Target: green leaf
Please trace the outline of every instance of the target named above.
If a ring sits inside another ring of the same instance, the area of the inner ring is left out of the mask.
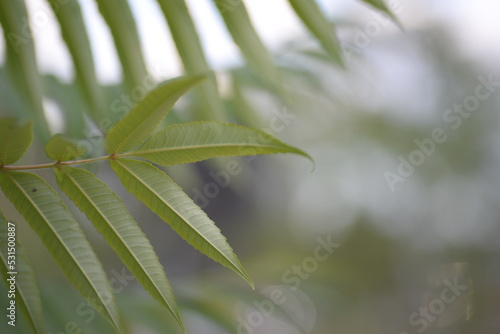
[[[234,41],[238,46],[250,65],[264,78],[265,78],[271,83],[272,87],[279,89],[281,86],[281,80],[278,72],[271,59],[267,49],[254,29],[247,11],[242,1],[239,1],[235,6],[229,9],[220,5],[218,7],[220,13]],[[218,0],[213,0],[217,6]]]
[[[259,115],[255,112],[255,108],[250,102],[246,95],[242,84],[239,83],[237,76],[231,74],[232,87],[231,91],[232,93],[230,97],[227,102],[229,106],[228,107],[238,123],[256,128],[262,126],[262,121]]]
[[[17,235],[12,236],[12,229],[14,225],[6,220],[2,212],[0,210],[0,275],[8,290],[10,289],[10,283],[6,280],[11,277],[10,272],[16,272],[15,277],[15,297],[16,305],[25,316],[28,323],[34,333],[43,333],[44,330],[41,299],[37,284],[36,279],[23,249],[17,240]],[[14,258],[8,257],[14,247]],[[15,245],[13,248],[12,241],[13,239]],[[10,262],[14,260],[15,263]]]
[[[21,125],[18,124],[15,118],[0,118],[0,166],[10,165],[21,158],[32,143],[32,126],[31,122]]]
[[[199,36],[188,9],[184,0],[158,0],[159,3],[169,26],[171,34],[187,74],[191,75],[208,72],[210,68],[206,60],[204,51],[201,44]],[[193,90],[196,101],[195,117],[199,120],[223,120],[222,112],[223,108],[219,96],[215,77],[212,72],[206,80]]]
[[[111,129],[106,139],[106,150],[111,154],[121,153],[135,148],[141,144],[154,130],[179,98],[193,86],[204,78],[204,76],[186,76],[167,81],[156,88],[141,101],[120,121]]]
[[[177,308],[171,288],[163,269],[149,241],[129,213],[117,195],[105,184],[88,171],[69,167],[55,168],[56,177],[59,186],[90,220],[118,255],[130,271],[153,297],[169,310],[179,324],[183,327],[182,321]]]
[[[182,190],[175,182],[163,172],[149,163],[140,161],[124,159],[117,159],[109,162],[111,166],[127,190],[139,199],[168,224],[183,238],[202,253],[233,270],[244,279],[253,287],[251,279],[245,271],[236,256],[219,229],[214,223]]]
[[[262,131],[232,124],[216,122],[189,122],[167,127],[150,137],[139,149],[127,154],[147,159],[155,163],[165,166],[195,162],[219,156],[235,156],[280,153],[292,153],[299,154],[311,159],[305,152],[284,143]]]
[[[142,85],[148,74],[142,52],[140,40],[137,29],[135,20],[132,13],[131,9],[127,0],[96,0],[101,14],[109,27],[114,40],[118,55],[122,64],[124,76],[124,80],[129,90]]]
[[[15,92],[18,93],[28,111],[23,115],[32,119],[36,126],[37,135],[44,141],[50,139],[50,132],[47,120],[45,119],[43,104],[43,90],[42,81],[38,71],[33,38],[33,33],[30,29],[30,25],[26,23],[29,16],[24,1],[8,1],[2,0],[0,3],[0,24],[2,25],[5,38],[7,55],[6,66],[10,73],[10,79],[16,88]]]
[[[17,117],[24,116],[29,116],[29,114],[26,107],[23,103],[22,98],[17,91],[17,87],[14,86],[9,77],[9,70],[4,66],[0,68],[0,104],[2,109],[9,112],[12,115],[16,115]],[[4,112],[1,113],[4,114]]]
[[[71,160],[80,156],[85,153],[85,149],[78,146],[77,142],[66,136],[58,134],[49,141],[45,147],[46,152],[48,157],[56,161],[66,161]]]
[[[45,181],[35,174],[23,172],[0,172],[0,186],[6,196],[23,216],[40,238],[70,281],[80,292],[114,327],[118,332],[122,332],[112,290],[100,263],[76,221],[70,214],[61,200],[50,186]]]
[[[384,2],[381,0],[360,0],[372,6],[377,9],[387,13],[390,13]]]
[[[315,0],[289,0],[290,4],[296,13],[314,36],[320,41],[323,47],[336,61],[339,65],[343,66],[342,51],[338,41],[333,30],[333,26],[323,14],[321,10],[318,6]]]
[[[96,76],[91,46],[86,30],[82,12],[78,1],[66,1],[62,4],[60,0],[48,0],[59,23],[62,36],[72,57],[76,74],[75,78],[83,95],[86,99],[87,105],[86,109],[95,122],[99,122],[104,115],[104,102],[99,83]]]
[[[387,15],[392,18],[393,21],[401,28],[402,26],[397,18],[388,8],[382,0],[360,0],[366,3],[379,10]]]

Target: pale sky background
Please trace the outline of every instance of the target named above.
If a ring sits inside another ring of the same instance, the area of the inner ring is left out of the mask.
[[[500,10],[500,1],[492,0],[469,1],[465,0],[398,0],[402,7],[397,15],[407,30],[430,24],[436,20],[445,22],[455,34],[455,39],[463,53],[486,63],[495,62],[500,54],[500,45],[497,41],[500,24],[498,17]],[[180,62],[167,28],[166,23],[155,0],[129,0],[137,18],[148,68],[157,79],[164,79],[181,73]],[[31,19],[38,13],[43,13],[37,17],[49,17],[50,20],[39,25],[32,24],[36,42],[39,65],[42,72],[55,74],[67,81],[73,77],[71,59],[62,41],[52,13],[45,0],[27,0]],[[237,48],[226,31],[211,0],[187,0],[202,39],[209,61],[217,71],[230,64],[240,63],[242,59]],[[270,49],[276,49],[280,44],[294,36],[307,34],[291,10],[286,0],[246,0],[246,4],[256,28]],[[104,83],[117,82],[121,76],[121,70],[109,31],[99,14],[94,0],[80,0],[90,34],[99,79]],[[373,18],[374,12],[357,0],[319,0],[329,16],[336,19],[353,20],[362,28],[364,24]],[[0,39],[0,62],[4,60],[4,42],[3,35]],[[382,33],[404,33],[391,27]]]

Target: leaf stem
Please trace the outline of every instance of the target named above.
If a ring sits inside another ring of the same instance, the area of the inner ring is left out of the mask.
[[[75,165],[90,163],[105,160],[114,159],[117,155],[109,155],[93,158],[79,160],[67,161],[62,162],[58,161],[52,163],[32,165],[18,166],[0,166],[0,170],[26,170],[41,169],[52,168],[60,166],[64,166]]]

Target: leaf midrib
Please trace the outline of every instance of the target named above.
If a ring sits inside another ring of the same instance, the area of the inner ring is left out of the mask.
[[[146,117],[143,122],[142,122],[125,136],[123,139],[116,147],[111,153],[120,153],[120,148],[124,146],[130,139],[133,135],[139,131],[138,129],[142,126],[143,126],[146,121],[148,120],[151,115],[155,113],[157,108],[155,108],[155,112],[154,112],[147,116]],[[135,112],[134,111],[140,109],[138,108],[133,110],[129,113]],[[117,131],[118,131],[116,127],[114,130]]]
[[[187,146],[169,147],[156,149],[144,150],[138,150],[125,154],[121,154],[121,156],[136,156],[146,154],[152,154],[162,152],[167,152],[183,150],[187,150],[207,148],[214,148],[247,147],[255,147],[270,148],[270,149],[274,148],[279,149],[284,148],[283,146],[258,144],[259,145],[249,144],[238,144],[229,144],[219,145],[215,144],[205,145],[193,145]]]
[[[147,271],[143,267],[141,262],[136,257],[136,255],[125,246],[126,250],[130,253],[136,262],[143,270],[146,275],[149,279],[152,284],[160,294],[163,298],[163,294],[159,291],[161,291],[154,282]],[[127,245],[123,240],[121,235],[117,232],[113,225],[106,219],[104,213],[96,206],[92,205],[98,212],[100,216],[104,219],[115,233],[119,238],[124,245]],[[75,180],[63,169],[64,172],[73,183],[81,192],[88,201],[92,204],[94,202],[87,195]],[[170,310],[174,315],[176,314],[167,301],[165,301]]]
[[[162,106],[169,103],[172,96],[167,98],[167,99],[155,104],[154,111],[148,114],[139,125],[133,128],[116,147],[111,153],[120,153],[120,149],[133,137],[133,135],[139,132],[140,134],[140,127],[144,125],[149,119],[154,117],[154,116]],[[141,105],[137,105],[135,108],[130,111],[129,115],[130,115],[137,110],[145,109],[145,107]],[[118,127],[119,124],[112,130],[116,132],[119,130]],[[149,94],[154,94],[157,92],[153,91]],[[140,103],[145,103],[146,101],[144,100]],[[125,118],[120,121],[123,122]],[[152,97],[156,97],[151,95],[150,95]],[[121,123],[124,124],[126,123]]]
[[[53,233],[63,246],[63,247],[70,256],[70,257],[76,266],[82,272],[88,283],[92,288],[97,296],[100,296],[96,289],[94,285],[89,279],[87,274],[78,264],[72,252],[70,252],[65,243],[60,239],[58,234],[55,231],[52,226],[48,221],[44,214],[39,210],[37,206],[27,194],[24,190],[16,181],[12,176],[7,173],[7,177],[11,178],[15,186],[18,187],[21,192],[28,200],[35,209],[43,219]],[[111,314],[105,302],[102,302],[106,311],[111,319],[115,322],[114,318]],[[114,324],[119,328],[118,324]],[[101,298],[98,299],[101,300]]]
[[[240,270],[237,265],[232,262],[234,261],[232,261],[210,241],[201,233],[197,230],[181,215],[173,208],[167,203],[152,189],[139,178],[128,168],[118,160],[114,160],[118,163],[132,175],[133,175],[136,180],[137,180],[150,191],[156,195],[160,200],[163,203],[171,209],[177,216],[182,218],[182,222],[183,220],[188,226],[205,240],[206,240],[208,244],[212,247],[219,253],[227,260],[240,272]]]

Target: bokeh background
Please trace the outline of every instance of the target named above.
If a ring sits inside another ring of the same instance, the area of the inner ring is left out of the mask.
[[[316,163],[291,155],[219,159],[203,163],[169,168],[168,172],[219,226],[257,286],[253,292],[239,277],[193,250],[164,223],[124,190],[105,164],[89,167],[118,192],[150,239],[172,283],[189,333],[340,333],[347,334],[480,333],[491,334],[500,332],[500,138],[499,3],[493,0],[472,1],[390,0],[395,21],[358,0],[318,1],[326,16],[334,23],[345,61],[345,69],[328,57],[293,12],[286,0],[243,1],[256,28],[279,70],[286,98],[274,92],[242,56],[211,1],[189,0],[188,5],[203,44],[210,68],[214,69],[227,120],[269,131],[275,136],[308,152]],[[18,222],[19,235],[40,283],[48,333],[111,333],[110,328],[71,287],[37,237],[1,194],[0,199],[8,219]],[[83,139],[82,129],[70,129],[65,122],[66,115],[86,107],[74,91],[74,67],[54,16],[34,37],[38,65],[46,84],[45,114],[53,133],[64,132]],[[93,244],[110,278],[114,278],[119,308],[129,333],[178,333],[173,321],[141,288],[82,214],[70,206]],[[146,67],[153,78],[159,81],[183,74],[183,67],[159,6],[152,0],[128,0],[137,25]],[[121,66],[110,32],[93,0],[80,0],[92,47],[97,76],[108,105],[125,91]],[[0,70],[0,115],[16,115],[16,102],[3,69]],[[197,119],[191,94],[178,103],[168,122]],[[36,142],[21,163],[45,162],[42,146]],[[52,11],[45,1],[27,0],[29,13]],[[233,176],[226,171],[228,161],[236,161],[241,168]],[[0,34],[0,64],[5,65],[5,39]],[[99,154],[99,131],[88,127],[92,138],[97,138],[94,154]],[[6,305],[5,293],[0,293],[0,305]],[[51,173],[43,171],[39,174],[51,180]],[[479,99],[478,91],[489,96]]]

